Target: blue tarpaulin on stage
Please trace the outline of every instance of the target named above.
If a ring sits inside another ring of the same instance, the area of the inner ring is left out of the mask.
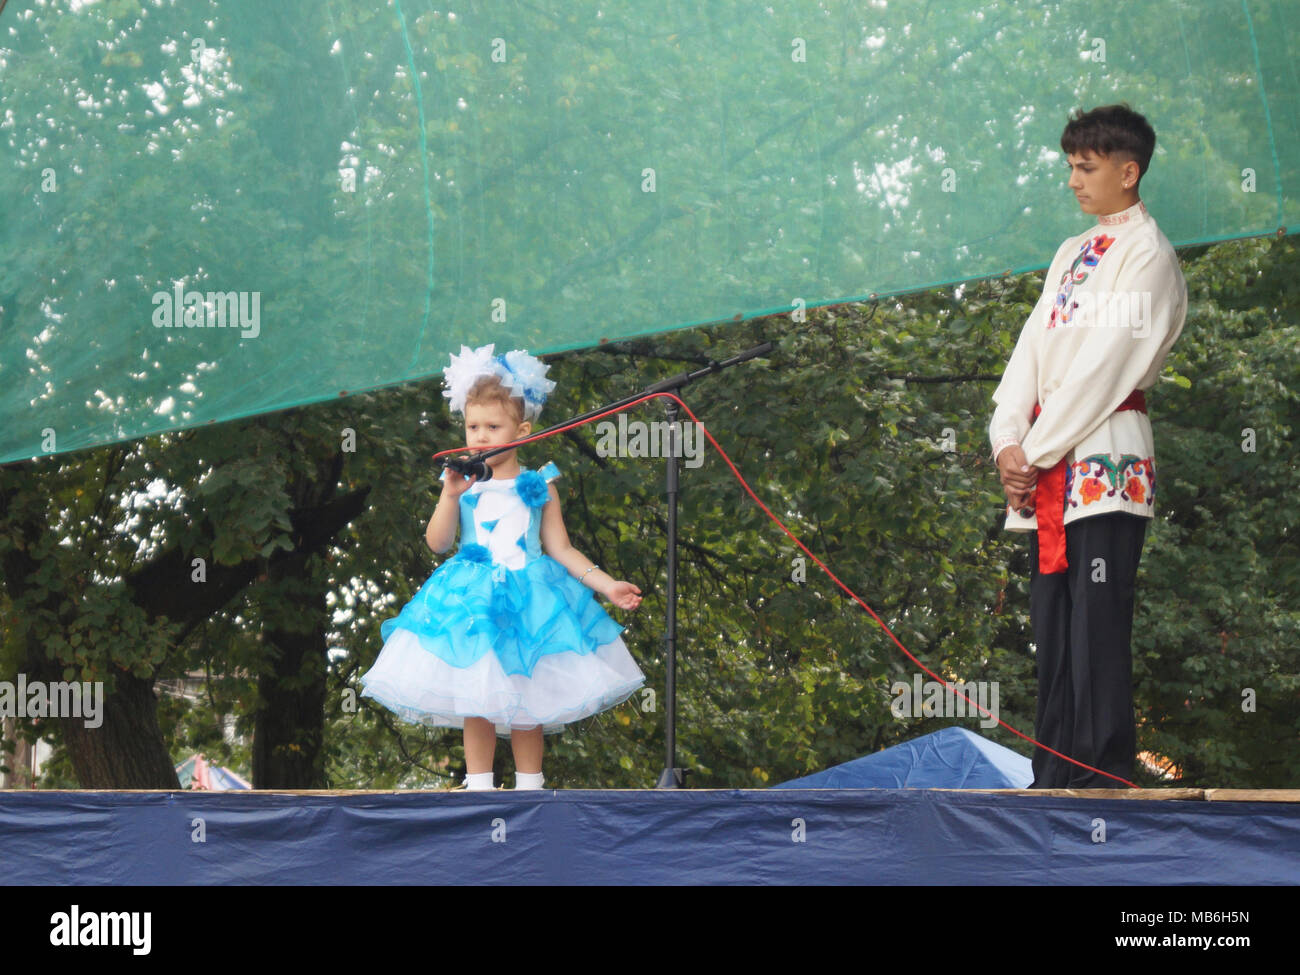
[[[1091,798],[930,790],[782,790],[420,792],[336,795],[247,792],[0,792],[0,880],[7,884],[120,885],[153,884],[943,884],[1235,884],[1300,884],[1300,803]]]
[[[841,789],[884,788],[1027,788],[1034,779],[1030,760],[1007,748],[960,727],[949,727],[814,774],[778,784],[772,788],[834,788]]]

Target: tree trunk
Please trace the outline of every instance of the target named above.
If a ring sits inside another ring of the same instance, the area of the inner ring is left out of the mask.
[[[114,693],[103,698],[102,724],[96,728],[87,728],[85,718],[60,717],[64,740],[81,788],[90,789],[180,789],[180,784],[157,720],[157,701],[152,678],[144,679],[120,671],[116,676]],[[49,680],[60,680],[62,675],[50,675]]]
[[[290,558],[271,567],[271,580],[301,603],[304,624],[294,628],[265,629],[262,638],[273,660],[270,670],[263,669],[258,678],[259,709],[256,715],[252,756],[253,788],[313,789],[325,787],[322,751],[326,686],[326,622],[329,618],[323,582],[325,573],[311,574],[302,568],[307,559]],[[309,596],[303,593],[304,586],[313,589]]]

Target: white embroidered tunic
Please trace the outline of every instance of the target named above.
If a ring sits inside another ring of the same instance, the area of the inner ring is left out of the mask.
[[[1115,411],[1135,389],[1148,390],[1156,383],[1170,349],[1184,326],[1188,292],[1173,248],[1140,201],[1121,213],[1104,216],[1089,230],[1063,242],[1049,267],[1042,295],[1025,324],[993,398],[996,407],[989,429],[994,459],[1009,444],[1020,444],[1031,467],[1052,468],[1063,456],[1067,461],[1064,524],[1095,514],[1122,512],[1153,518],[1155,486],[1154,440],[1148,415],[1137,410]],[[1021,531],[1036,530],[1038,520],[1007,507],[1006,529]],[[1041,404],[1041,414],[1034,420],[1035,403]]]

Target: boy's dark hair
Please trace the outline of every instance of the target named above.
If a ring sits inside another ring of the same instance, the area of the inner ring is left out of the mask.
[[[1062,134],[1061,147],[1066,154],[1080,154],[1086,151],[1105,156],[1117,155],[1136,161],[1139,166],[1139,182],[1147,170],[1156,142],[1154,130],[1144,116],[1132,110],[1126,103],[1095,108],[1085,113],[1079,110],[1072,115]]]

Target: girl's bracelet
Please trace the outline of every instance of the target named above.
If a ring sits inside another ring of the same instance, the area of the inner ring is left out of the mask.
[[[586,576],[597,569],[599,569],[597,565],[593,564],[589,569],[585,571],[581,577],[579,577],[579,583],[585,583]]]

